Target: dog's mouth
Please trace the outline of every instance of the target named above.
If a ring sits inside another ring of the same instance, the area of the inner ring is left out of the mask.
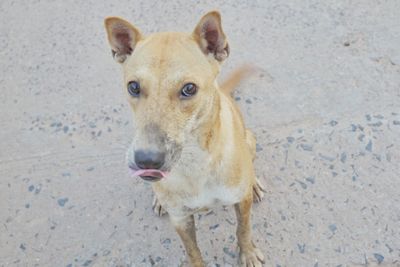
[[[132,176],[138,176],[147,181],[155,182],[158,181],[167,176],[167,172],[155,169],[139,169],[137,170],[131,169],[132,173]]]

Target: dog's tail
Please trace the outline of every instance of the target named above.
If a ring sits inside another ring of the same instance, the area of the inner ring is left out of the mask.
[[[243,80],[250,77],[253,74],[257,72],[257,68],[253,66],[249,65],[243,65],[231,73],[227,79],[221,83],[220,87],[221,91],[228,95],[232,95],[231,94],[234,90],[240,83]]]

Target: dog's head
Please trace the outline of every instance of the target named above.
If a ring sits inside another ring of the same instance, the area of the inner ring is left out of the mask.
[[[122,64],[123,70],[125,90],[134,115],[134,125],[133,142],[128,151],[128,164],[135,174],[145,179],[155,181],[161,179],[172,168],[179,158],[187,140],[192,136],[194,131],[211,116],[216,94],[216,78],[219,72],[220,64],[229,56],[229,47],[224,33],[221,26],[221,18],[218,12],[214,11],[203,16],[193,32],[189,34],[172,32],[158,33],[147,36],[142,35],[138,29],[125,20],[115,17],[106,18],[105,25],[113,56],[117,62]]]

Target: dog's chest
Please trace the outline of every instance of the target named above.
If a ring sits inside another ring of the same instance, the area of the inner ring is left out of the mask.
[[[176,206],[184,209],[197,210],[205,208],[211,208],[217,205],[231,205],[240,201],[244,192],[244,184],[233,185],[227,186],[227,177],[224,176],[224,163],[216,164],[220,167],[215,168],[209,155],[196,146],[192,146],[190,150],[186,150],[177,167],[172,173],[168,183],[168,187],[170,191],[170,195],[174,195]]]
[[[226,101],[222,103],[226,103],[221,106],[223,121],[221,128],[225,129],[223,137],[224,145],[221,152],[223,157],[215,157],[209,152],[202,149],[199,145],[196,135],[189,136],[183,149],[179,160],[171,171],[170,176],[163,181],[164,193],[162,197],[166,205],[174,209],[181,210],[197,210],[205,208],[210,208],[217,205],[230,205],[239,202],[246,192],[246,179],[236,179],[239,183],[232,184],[232,175],[239,175],[232,172],[232,161],[233,149],[235,146],[233,135],[231,130],[233,126],[231,110]]]
[[[231,205],[240,201],[241,196],[241,192],[240,187],[229,187],[225,185],[205,185],[204,187],[199,189],[197,193],[187,198],[183,203],[186,208],[197,210],[195,209],[210,208],[219,205]]]

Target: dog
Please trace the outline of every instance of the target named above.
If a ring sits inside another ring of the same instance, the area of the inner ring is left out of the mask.
[[[237,239],[240,252],[239,259],[242,266],[262,266],[264,259],[263,253],[256,247],[252,240],[250,219],[253,200],[260,201],[265,191],[261,183],[256,177],[253,164],[256,152],[256,139],[252,132],[245,128],[242,116],[230,93],[247,71],[240,69],[220,87],[216,81],[221,65],[229,55],[230,51],[226,36],[223,31],[219,12],[211,11],[202,17],[192,33],[164,32],[144,36],[137,28],[125,20],[118,17],[107,17],[104,23],[114,59],[122,65],[126,95],[133,112],[134,127],[133,141],[127,152],[128,164],[134,175],[151,182],[155,197],[153,203],[154,210],[159,215],[167,212],[171,221],[183,243],[191,266],[198,267],[205,265],[196,241],[194,214],[218,205],[234,205],[237,219]]]

